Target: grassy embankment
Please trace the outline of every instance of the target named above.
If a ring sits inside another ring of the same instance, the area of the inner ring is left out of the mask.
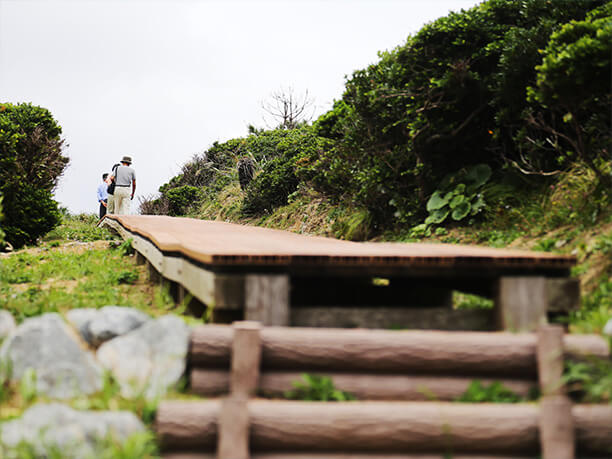
[[[26,248],[15,253],[0,255],[0,308],[10,311],[18,322],[48,312],[64,313],[73,308],[97,308],[107,305],[131,306],[142,310],[155,317],[170,313],[182,314],[182,308],[176,306],[166,291],[159,286],[149,282],[145,268],[132,262],[130,245],[117,240],[106,230],[95,227],[96,216],[81,215],[73,217],[64,217],[63,224],[51,232],[36,246]],[[157,403],[140,396],[129,400],[121,396],[118,384],[107,373],[102,391],[94,395],[74,398],[67,402],[72,408],[95,410],[130,410],[137,414],[149,428],[147,432],[133,436],[123,445],[109,438],[104,441],[99,458],[136,458],[158,457],[156,441],[151,429]],[[20,416],[23,411],[35,403],[49,401],[35,390],[35,374],[28,374],[17,384],[9,382],[3,365],[0,372],[0,422]],[[31,444],[22,444],[18,457],[29,458],[37,457]],[[167,394],[169,398],[191,397],[184,391],[184,382]],[[50,458],[62,458],[62,452],[49,450]],[[195,322],[196,318],[184,316],[188,322]]]

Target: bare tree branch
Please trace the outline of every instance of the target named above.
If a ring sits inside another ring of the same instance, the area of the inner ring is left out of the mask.
[[[314,113],[314,106],[313,108],[314,99],[309,96],[308,90],[302,95],[296,95],[292,88],[286,89],[281,89],[274,92],[271,96],[270,100],[262,103],[262,108],[278,123],[278,127],[286,129],[294,129],[299,123],[311,120]],[[312,107],[312,113],[308,114]]]

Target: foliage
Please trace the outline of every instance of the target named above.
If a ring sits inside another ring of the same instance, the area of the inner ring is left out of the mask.
[[[567,385],[569,394],[576,400],[583,403],[612,403],[612,362],[609,360],[594,358],[587,361],[578,362],[566,361],[563,382]]]
[[[206,216],[220,217],[221,198],[237,184],[236,164],[239,158],[249,156],[255,165],[255,178],[240,196],[242,217],[261,217],[288,203],[299,189],[313,189],[335,205],[360,211],[359,222],[338,221],[335,233],[349,234],[358,227],[356,239],[403,227],[412,227],[411,238],[432,235],[430,225],[452,220],[471,226],[474,214],[500,223],[505,220],[516,233],[528,225],[531,209],[519,201],[531,202],[544,188],[557,185],[582,168],[584,190],[595,199],[580,200],[581,212],[551,209],[549,222],[573,220],[595,221],[609,203],[610,93],[610,3],[600,0],[551,1],[547,0],[488,0],[470,9],[454,12],[428,24],[395,49],[380,53],[379,61],[350,75],[340,98],[310,126],[302,124],[291,129],[260,130],[251,128],[247,137],[216,144],[184,166],[182,172],[160,188],[161,196],[144,204],[148,213],[171,213],[170,190],[185,186],[197,187],[202,193],[194,201]],[[445,177],[477,167],[492,178],[474,189],[454,185],[441,186]],[[238,219],[236,204],[232,204],[231,216]],[[596,80],[591,88],[588,77],[592,71]],[[576,93],[571,92],[575,79],[579,83]]]
[[[478,380],[474,380],[470,384],[466,392],[455,400],[459,402],[476,403],[517,403],[524,400],[522,398],[507,388],[499,381],[495,381],[487,386]]]
[[[177,216],[178,215],[184,215],[196,204],[200,201],[202,193],[199,188],[189,185],[184,185],[182,186],[170,189],[166,194],[169,204],[169,215]]]
[[[125,260],[122,251],[110,251],[106,248],[96,249],[90,244],[80,249],[72,250],[60,247],[43,247],[38,253],[17,252],[1,260],[0,267],[0,309],[6,309],[13,314],[18,321],[47,312],[62,312],[72,308],[102,307],[109,304],[124,305],[140,308],[154,314],[166,312],[170,308],[174,307],[174,302],[166,295],[158,295],[152,299],[152,293],[132,286],[145,284],[144,270]]]
[[[439,189],[434,192],[427,202],[427,209],[430,213],[428,218],[425,221],[426,224],[439,224],[443,222],[449,214],[456,221],[462,220],[468,216],[475,216],[482,210],[485,204],[481,191],[482,187],[489,179],[491,175],[491,170],[489,166],[485,164],[481,164],[465,168],[455,174],[447,176],[442,182]]]
[[[572,312],[569,318],[572,331],[583,333],[600,333],[607,322],[612,316],[612,271],[601,279],[597,286],[593,291],[582,297],[581,302],[581,307],[577,310]]]
[[[0,225],[0,248],[4,246],[5,240],[5,234]],[[4,217],[3,210],[3,206],[2,204],[3,198],[0,194],[0,223],[1,223]]]
[[[71,242],[69,241],[90,242],[101,240],[111,240],[112,236],[108,229],[97,227],[98,216],[93,214],[80,214],[76,215],[62,214],[60,225],[52,230],[43,237],[43,241]]]
[[[66,157],[62,156],[63,141],[60,137],[61,129],[48,110],[28,104],[14,104],[2,103],[0,107],[0,193],[3,197],[5,218],[4,231],[9,242],[17,248],[26,244],[30,244],[59,224],[60,216],[57,204],[52,198],[52,192],[69,161]]]
[[[598,180],[595,172],[582,163],[575,163],[569,170],[563,173],[555,184],[550,185],[550,196],[545,210],[544,221],[547,227],[552,229],[565,225],[591,226],[598,221],[598,217],[610,209],[612,205],[612,190],[607,188],[604,184]],[[612,170],[610,163],[602,169],[605,173],[610,174]]]
[[[530,118],[532,126],[553,140],[558,161],[562,164],[576,155],[583,163],[587,165],[606,183],[610,185],[609,175],[600,170],[599,166],[610,159],[609,145],[612,139],[609,128],[611,122],[609,106],[612,99],[610,92],[610,83],[612,76],[612,3],[608,3],[589,14],[586,20],[572,21],[551,34],[550,40],[543,52],[542,64],[536,66],[537,74],[536,84],[528,87],[528,100],[535,105],[541,106],[546,113],[532,113]]]
[[[346,392],[336,389],[331,378],[325,376],[309,374],[306,373],[302,375],[302,381],[296,381],[293,383],[294,389],[285,393],[285,397],[289,399],[309,401],[344,401],[355,400],[354,396]]]
[[[464,309],[468,310],[477,309],[493,309],[494,305],[493,300],[478,295],[470,294],[454,291],[453,294],[453,304],[455,309]]]

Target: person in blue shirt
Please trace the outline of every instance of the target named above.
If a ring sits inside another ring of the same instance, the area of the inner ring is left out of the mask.
[[[100,219],[104,217],[106,213],[107,209],[108,194],[107,191],[108,184],[107,184],[106,180],[109,174],[105,172],[102,176],[103,182],[98,186],[97,193],[97,198],[100,205],[99,209],[99,213]]]

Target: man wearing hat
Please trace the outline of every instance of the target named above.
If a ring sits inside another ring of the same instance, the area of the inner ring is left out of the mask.
[[[135,171],[131,166],[132,158],[128,156],[124,156],[121,161],[121,165],[114,169],[113,176],[115,182],[114,199],[114,212],[119,215],[127,215],[129,211],[130,202],[134,197],[136,186],[136,178]]]

